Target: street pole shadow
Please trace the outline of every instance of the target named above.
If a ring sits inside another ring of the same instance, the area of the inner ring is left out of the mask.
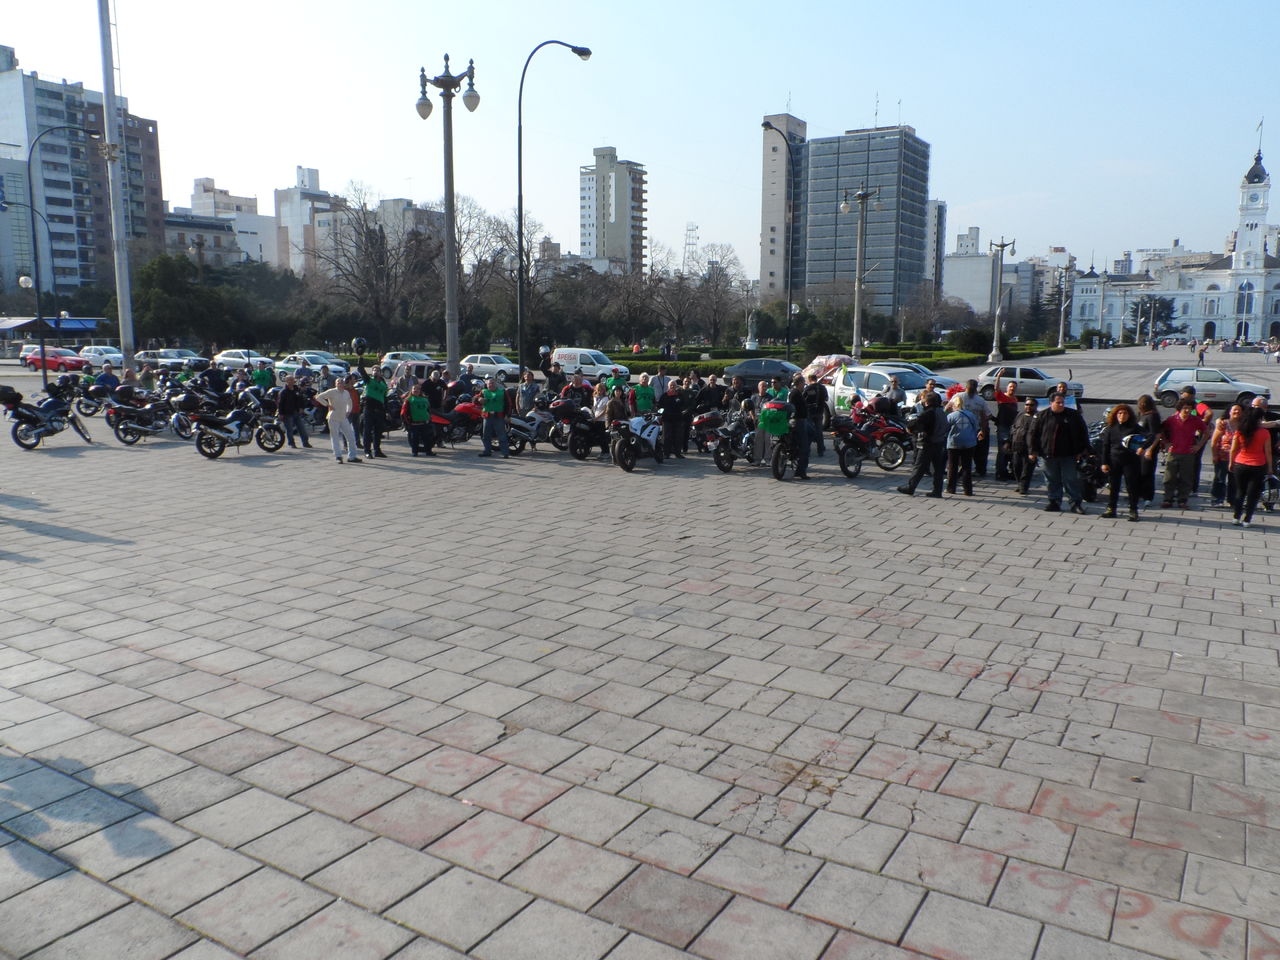
[[[84,530],[54,524],[47,521],[30,520],[18,517],[0,517],[0,527],[11,526],[23,532],[54,539],[59,539],[80,542],[121,546],[132,545],[133,541],[110,537]]]
[[[9,507],[20,510],[37,511],[45,509],[45,502],[32,498],[10,493],[0,492],[0,507]]]

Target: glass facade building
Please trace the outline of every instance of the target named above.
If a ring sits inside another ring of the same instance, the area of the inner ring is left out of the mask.
[[[929,144],[918,137],[912,127],[903,125],[848,131],[844,135],[805,140],[792,136],[790,247],[791,284],[794,302],[817,304],[832,298],[848,303],[853,291],[859,206],[850,198],[850,213],[840,213],[841,202],[865,186],[875,197],[866,204],[867,226],[864,259],[864,308],[870,312],[889,316],[907,302],[927,276],[929,209]],[[770,244],[770,238],[786,230],[784,202],[769,204],[768,181],[762,215],[762,290],[766,298],[773,294],[766,280],[763,258],[773,248],[785,259],[785,244]],[[765,130],[767,152],[779,142],[777,135]],[[781,128],[783,116],[767,118]],[[790,117],[792,131],[804,127]],[[775,183],[774,194],[786,194]]]

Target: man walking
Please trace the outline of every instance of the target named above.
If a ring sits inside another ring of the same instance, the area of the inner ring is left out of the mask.
[[[915,468],[906,485],[897,488],[899,492],[912,496],[927,470],[932,472],[932,491],[925,496],[932,498],[941,498],[947,453],[947,440],[949,429],[947,418],[943,411],[941,397],[935,392],[929,392],[924,399],[924,411],[916,421],[916,430],[921,439],[921,446]]]
[[[371,378],[365,380],[363,392],[363,446],[366,457],[382,458],[386,456],[381,449],[381,441],[386,422],[385,405],[388,388],[381,366],[376,366]]]
[[[287,375],[278,400],[278,411],[285,430],[289,446],[296,448],[295,436],[301,441],[301,445],[305,448],[311,447],[302,414],[307,401],[299,389],[295,376]]]
[[[1010,447],[1012,459],[1012,474],[1018,494],[1027,494],[1034,475],[1035,465],[1034,458],[1030,456],[1031,435],[1035,428],[1035,423],[1038,412],[1038,404],[1035,398],[1028,397],[1013,423],[1010,435]]]
[[[1148,459],[1154,460],[1157,451],[1162,448],[1167,449],[1162,508],[1173,508],[1175,499],[1179,508],[1186,509],[1203,447],[1209,438],[1204,423],[1195,413],[1192,400],[1184,398],[1178,401],[1175,415],[1161,422],[1159,439],[1148,447],[1146,454]]]
[[[1088,427],[1079,411],[1067,407],[1065,394],[1059,392],[1053,395],[1048,409],[1039,415],[1031,435],[1031,458],[1043,463],[1047,480],[1049,501],[1045,508],[1046,512],[1060,512],[1064,490],[1073,513],[1084,514],[1080,479],[1077,467],[1077,457],[1089,447]]]
[[[1019,413],[1019,408],[1016,396],[1017,383],[1011,381],[1004,391],[996,394],[997,406],[995,420],[997,443],[996,470],[996,480],[1008,482],[1015,479],[1011,471],[1012,458],[1011,438],[1013,425]]]
[[[347,387],[346,377],[338,377],[333,387],[316,395],[315,400],[328,408],[327,421],[334,455],[338,463],[343,463],[344,451],[349,463],[361,463],[361,459],[356,455],[358,448],[354,432],[349,418],[352,410],[353,394]]]
[[[495,378],[489,377],[485,384],[485,388],[482,392],[482,408],[484,419],[482,431],[482,441],[483,449],[479,456],[490,457],[495,440],[499,446],[504,459],[509,458],[509,442],[507,429],[511,412],[509,395],[506,390],[499,387]]]
[[[807,406],[811,437],[816,438],[816,453],[820,457],[825,456],[825,441],[822,429],[823,423],[823,414],[828,408],[828,390],[818,379],[816,374],[810,373],[807,378],[807,384],[804,388],[804,398]]]

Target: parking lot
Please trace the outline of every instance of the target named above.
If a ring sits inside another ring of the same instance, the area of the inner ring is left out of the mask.
[[[31,453],[0,436],[0,774],[0,957],[352,958],[884,960],[1259,960],[1280,955],[1280,617],[1271,562],[1280,527],[1232,528],[1220,510],[1154,511],[1138,525],[1040,511],[1044,501],[980,482],[974,497],[934,501],[895,494],[903,475],[870,467],[850,483],[830,458],[814,459],[810,483],[778,483],[760,469],[720,474],[705,456],[623,471],[546,450],[509,461],[477,459],[475,442],[417,461],[393,438],[387,460],[338,467],[325,450],[231,453],[210,462],[173,440],[123,447],[92,420],[93,446],[66,432]],[[1085,383],[1087,397],[1136,397],[1164,367],[1188,365],[1184,349],[1106,351],[1030,362]],[[1280,390],[1280,368],[1254,355],[1211,353],[1205,363]],[[0,378],[27,394],[38,379],[3,363]]]

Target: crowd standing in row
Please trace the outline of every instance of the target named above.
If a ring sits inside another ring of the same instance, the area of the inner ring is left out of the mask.
[[[933,499],[958,492],[972,497],[974,478],[986,478],[993,435],[996,447],[995,481],[1015,484],[1018,494],[1027,495],[1037,466],[1045,473],[1049,512],[1061,511],[1064,498],[1071,512],[1086,513],[1078,460],[1094,448],[1109,490],[1104,518],[1116,518],[1121,493],[1126,494],[1129,521],[1138,521],[1140,505],[1155,502],[1156,455],[1164,451],[1162,508],[1186,508],[1199,490],[1203,449],[1210,448],[1213,471],[1210,493],[1212,506],[1231,506],[1234,524],[1251,526],[1266,483],[1275,481],[1275,438],[1280,435],[1280,421],[1266,421],[1266,402],[1258,397],[1248,409],[1235,404],[1217,420],[1191,387],[1185,388],[1172,415],[1162,420],[1150,395],[1111,408],[1094,447],[1084,416],[1067,402],[1066,384],[1061,382],[1043,411],[1034,397],[1018,402],[1016,382],[1007,382],[995,397],[995,413],[978,393],[976,379],[951,387],[945,398],[930,379],[911,410],[895,376],[884,396],[898,414],[909,415],[919,446],[913,473],[899,491],[911,495],[928,475]],[[511,416],[531,414],[538,397],[548,392],[585,408],[605,423],[656,412],[662,421],[664,453],[682,460],[689,451],[692,421],[699,411],[742,411],[755,429],[751,458],[759,465],[765,463],[773,437],[792,429],[799,449],[795,477],[808,480],[810,448],[824,457],[824,411],[830,408],[827,389],[814,374],[787,382],[778,375],[750,390],[739,376],[724,385],[716,375],[669,376],[662,365],[653,377],[643,372],[634,385],[616,369],[592,386],[579,371],[569,375],[544,355],[541,382],[528,370],[513,391],[464,368],[455,384],[446,384],[438,369],[424,379],[389,383],[380,368],[350,376],[336,375],[326,366],[287,376],[277,395],[278,413],[290,447],[311,447],[304,414],[312,399],[324,408],[334,456],[340,462],[361,463],[361,457],[382,458],[389,397],[397,400],[413,456],[435,456],[436,433],[430,416],[445,409],[449,390],[469,392],[484,414],[481,457],[510,455],[508,429]],[[169,378],[185,382],[193,373],[126,369],[120,378],[108,361],[97,374],[87,366],[82,380],[111,389],[127,384],[149,391]],[[274,389],[274,373],[264,361],[254,370],[240,369],[231,374],[214,367],[199,374],[213,390],[236,391],[249,386]],[[774,420],[766,406],[777,400],[790,405],[790,413]],[[311,398],[302,389],[311,381],[318,390]]]

